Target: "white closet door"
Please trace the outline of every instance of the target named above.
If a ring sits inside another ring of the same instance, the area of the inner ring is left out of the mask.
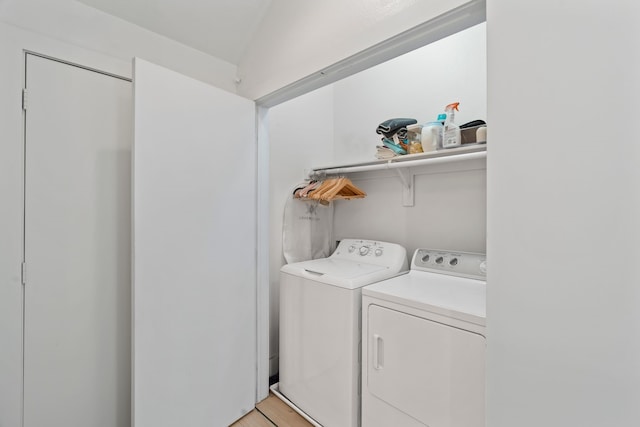
[[[226,426],[253,408],[256,394],[256,165],[255,108],[253,102],[136,58],[134,68],[135,137],[134,142],[134,374],[134,423],[136,427]]]
[[[132,82],[28,54],[26,62],[26,85],[28,92],[25,145],[25,248],[26,274],[24,320],[24,427],[71,427],[75,426],[120,427],[130,425],[130,341],[131,285],[130,242],[131,206]]]

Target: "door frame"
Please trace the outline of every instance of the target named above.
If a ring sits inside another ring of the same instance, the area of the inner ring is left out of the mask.
[[[37,37],[26,41],[16,48],[16,59],[20,54],[21,78],[16,80],[22,90],[26,88],[27,70],[27,60],[29,55],[88,70],[112,77],[131,82],[131,76],[127,74],[126,62],[118,59],[99,54],[86,49],[60,43],[52,43],[48,40]],[[26,187],[25,183],[26,177],[26,111],[21,107],[21,122],[19,138],[21,149],[19,190],[22,212],[20,226],[22,236],[20,240],[20,262],[24,265],[26,252],[25,241],[25,195]],[[19,358],[20,380],[17,384],[20,403],[15,415],[20,421],[21,426],[24,422],[24,396],[25,342],[24,338],[25,330],[25,286],[23,282],[20,291],[20,337]],[[24,271],[22,271],[22,279],[24,283]]]
[[[20,292],[21,298],[20,308],[21,314],[20,333],[21,339],[20,356],[20,368],[21,378],[19,383],[20,405],[18,409],[20,413],[20,425],[24,425],[25,417],[25,371],[26,315],[26,291],[28,275],[26,268],[27,241],[26,243],[27,227],[26,221],[27,217],[27,151],[28,89],[27,85],[28,61],[30,57],[43,59],[116,79],[132,84],[132,78],[125,75],[122,61],[93,53],[84,57],[88,52],[81,49],[71,49],[65,53],[66,47],[61,45],[57,50],[56,55],[72,58],[74,60],[62,59],[57,56],[48,55],[36,50],[24,48],[20,49],[22,73],[21,87],[23,91],[22,96],[22,118],[20,139],[21,145],[21,151],[20,192],[22,204],[21,231],[21,246],[20,256],[22,269],[21,274],[21,288]],[[80,62],[93,63],[94,66],[85,65]]]

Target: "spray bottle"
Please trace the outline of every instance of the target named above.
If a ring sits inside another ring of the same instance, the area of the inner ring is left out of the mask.
[[[458,111],[459,102],[454,103],[450,104],[445,107],[446,116],[443,128],[443,132],[442,147],[446,149],[446,148],[450,148],[457,147],[461,145],[461,136],[460,129],[458,125],[454,123],[454,119],[455,111]]]

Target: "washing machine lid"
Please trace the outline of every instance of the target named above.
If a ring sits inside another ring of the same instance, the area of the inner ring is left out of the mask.
[[[363,288],[362,293],[369,296],[422,310],[484,326],[486,322],[486,281],[457,277],[443,274],[412,270],[407,274],[392,278]]]
[[[281,269],[282,273],[289,274],[318,282],[337,286],[348,289],[354,289],[392,277],[400,273],[388,267],[358,262],[332,257],[306,261],[284,265]]]

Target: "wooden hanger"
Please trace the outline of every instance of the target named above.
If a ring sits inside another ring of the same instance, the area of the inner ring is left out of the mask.
[[[327,200],[323,197],[329,190],[337,185],[337,178],[327,178],[321,182],[321,183],[314,191],[309,193],[308,197],[315,200],[322,200],[326,201]]]
[[[309,194],[309,198],[328,202],[340,199],[349,199],[362,198],[366,197],[366,193],[353,184],[349,178],[343,177],[337,178],[328,178],[317,188]]]
[[[297,188],[294,192],[294,197],[297,198],[307,198],[308,194],[315,189],[321,184],[319,181],[313,180],[308,182],[303,187],[302,185]]]

